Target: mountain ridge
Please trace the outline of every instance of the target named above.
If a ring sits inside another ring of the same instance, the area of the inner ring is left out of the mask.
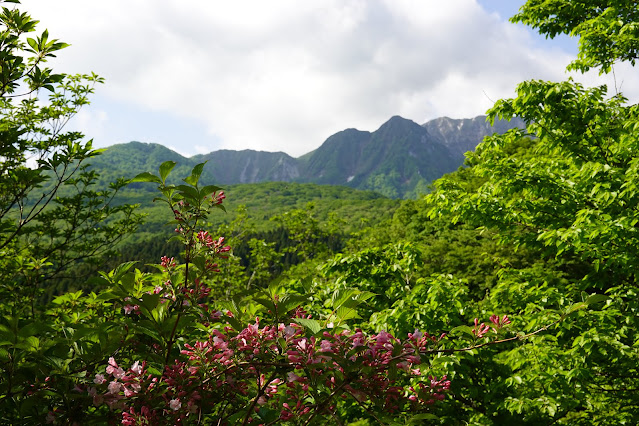
[[[202,181],[222,185],[279,181],[339,185],[365,190],[372,190],[392,198],[413,198],[427,192],[431,182],[463,165],[465,152],[474,150],[477,144],[486,136],[495,132],[502,133],[514,127],[523,127],[523,122],[517,118],[512,121],[496,121],[494,127],[487,123],[485,115],[469,119],[456,119],[442,117],[420,124],[397,115],[392,117],[373,132],[347,128],[330,136],[315,150],[296,158],[284,152],[259,151],[247,149],[238,151],[225,149],[189,157],[185,157],[161,145],[134,141],[109,147],[103,154],[92,160],[92,167],[103,173],[129,172],[155,171],[163,161],[172,160],[179,163],[179,168],[191,168],[196,164],[207,161],[202,176]]]

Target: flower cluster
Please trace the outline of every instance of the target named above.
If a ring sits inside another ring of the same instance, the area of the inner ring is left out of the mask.
[[[226,197],[223,190],[218,192],[214,192],[212,196],[211,195],[211,200],[212,204],[217,205],[222,204],[223,201]]]
[[[96,374],[94,384],[106,389],[102,392],[88,388],[97,406],[105,402],[110,408],[122,412],[122,423],[166,417],[183,421],[191,416],[211,415],[218,421],[238,411],[253,407],[245,414],[252,418],[258,407],[277,412],[280,420],[307,419],[314,415],[332,412],[341,399],[352,398],[361,403],[365,402],[392,413],[414,404],[426,405],[442,399],[451,384],[444,376],[441,380],[431,377],[421,379],[422,374],[417,365],[421,363],[420,350],[434,340],[419,332],[413,333],[403,342],[384,331],[369,336],[361,330],[349,331],[323,332],[320,337],[307,334],[307,330],[295,322],[263,325],[257,317],[255,322],[238,331],[228,326],[223,329],[213,329],[208,340],[185,345],[180,354],[185,358],[166,366],[161,375],[148,373],[145,363],[136,363],[127,371],[120,368],[114,359],[110,359],[104,374]],[[420,381],[415,386],[409,384],[416,379]],[[252,420],[262,423],[258,416]]]
[[[94,405],[99,406],[106,403],[111,409],[123,409],[126,405],[123,399],[132,397],[142,390],[141,382],[144,380],[145,362],[136,361],[127,371],[119,367],[114,358],[110,356],[104,374],[97,373],[92,381],[97,387],[88,387],[88,394],[93,397]],[[98,388],[106,383],[107,391],[102,393],[98,392]],[[106,378],[110,375],[110,379]]]
[[[498,333],[498,330],[500,330],[506,325],[510,324],[511,322],[507,315],[500,317],[497,315],[493,315],[488,319],[493,323],[493,327],[489,326],[484,323],[479,323],[478,317],[474,319],[474,326],[471,330],[473,334],[478,338],[482,338],[492,329],[494,333]]]

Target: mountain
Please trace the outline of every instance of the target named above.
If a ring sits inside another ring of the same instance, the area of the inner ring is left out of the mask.
[[[209,173],[213,181],[220,184],[251,183],[270,181],[283,181],[287,182],[294,181],[300,176],[299,163],[296,159],[283,152],[269,152],[249,150],[238,151],[228,150],[221,150],[191,157],[191,161],[196,164],[206,161],[205,171]]]
[[[163,161],[171,160],[179,162],[173,176],[186,176],[194,165],[206,161],[202,177],[203,182],[223,185],[280,181],[285,182],[300,182],[348,186],[357,189],[372,190],[392,198],[413,198],[427,192],[430,183],[446,173],[454,171],[463,164],[465,152],[474,150],[477,144],[486,136],[496,132],[502,133],[514,127],[523,127],[521,120],[499,121],[493,126],[486,122],[485,116],[468,119],[437,118],[422,125],[395,115],[374,132],[347,129],[330,136],[319,148],[298,158],[279,152],[221,150],[186,158],[160,145],[135,142],[111,146],[106,152],[92,160],[93,167],[99,171],[103,178],[113,180],[120,176],[131,177],[142,171],[156,171]]]
[[[373,133],[349,129],[332,136],[310,156],[302,180],[312,182],[350,186],[361,189],[373,190],[394,198],[400,198],[415,192],[416,188],[422,188],[425,193],[427,183],[459,167],[462,163],[454,160],[449,151],[444,145],[433,140],[425,128],[410,120],[394,116]]]
[[[360,189],[373,190],[393,198],[413,198],[427,192],[431,182],[445,174],[454,171],[464,163],[464,152],[472,151],[483,138],[496,132],[501,133],[515,127],[523,127],[524,123],[518,119],[507,121],[496,121],[494,127],[487,123],[485,115],[470,119],[451,119],[446,117],[435,119],[422,125],[395,115],[374,132],[368,132],[351,129],[344,130],[330,137],[316,150],[302,157],[300,181],[349,186]]]
[[[471,119],[452,119],[447,117],[443,117],[432,120],[422,125],[436,141],[446,146],[456,160],[464,162],[464,152],[473,151],[479,142],[486,136],[496,133],[503,133],[515,127],[524,128],[525,124],[521,119],[515,118],[510,121],[502,120],[496,120],[494,126],[490,125],[485,116],[479,116]]]

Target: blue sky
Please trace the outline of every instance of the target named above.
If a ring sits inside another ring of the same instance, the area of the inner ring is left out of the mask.
[[[527,31],[534,40],[536,45],[545,49],[554,48],[558,48],[576,55],[577,53],[578,42],[576,38],[572,38],[565,35],[558,36],[553,39],[548,39],[540,35],[533,30],[528,28]],[[478,4],[484,9],[489,12],[495,12],[499,14],[500,18],[506,20],[516,14],[525,1],[519,0],[478,0]]]
[[[194,0],[111,0],[107,3],[81,0],[30,0],[24,5],[51,35],[71,44],[52,64],[58,71],[73,73],[93,71],[106,78],[106,84],[97,88],[90,106],[82,110],[70,125],[82,131],[100,147],[133,140],[160,143],[188,156],[220,149],[250,149],[286,152],[296,157],[317,148],[328,136],[349,127],[373,131],[395,114],[422,123],[441,116],[464,118],[483,114],[495,99],[512,96],[517,83],[530,78],[565,80],[565,66],[576,53],[576,41],[567,37],[549,41],[524,27],[506,22],[524,1],[510,0],[321,0],[302,2],[294,0],[240,0],[233,2]],[[638,84],[628,77],[634,75],[629,67],[619,67],[617,77],[629,97],[639,94]],[[605,82],[595,74],[576,77],[589,85]]]

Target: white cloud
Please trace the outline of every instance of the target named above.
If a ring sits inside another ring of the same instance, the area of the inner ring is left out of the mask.
[[[317,147],[330,135],[349,126],[371,131],[395,114],[421,122],[440,116],[469,117],[481,114],[498,98],[512,96],[517,82],[530,78],[564,80],[564,67],[571,58],[559,49],[539,49],[525,28],[507,23],[495,13],[488,13],[473,0],[319,0],[308,3],[290,0],[248,0],[232,2],[184,0],[111,0],[107,3],[82,0],[33,0],[25,5],[52,35],[73,44],[55,64],[66,72],[95,71],[107,78],[107,85],[98,89],[102,96],[162,114],[164,127],[167,113],[176,121],[195,120],[209,131],[199,137],[195,152],[222,148],[280,150],[299,156]],[[161,141],[192,154],[195,145],[174,141]],[[110,140],[108,127],[87,123],[86,130],[101,132]],[[623,87],[637,93],[639,88],[626,82]],[[146,119],[139,124],[149,126]]]
[[[68,124],[68,130],[77,130],[81,131],[89,138],[93,138],[98,139],[104,136],[108,129],[108,125],[109,119],[108,114],[106,111],[94,108],[84,107],[76,114]]]
[[[195,144],[194,149],[197,154],[206,154],[210,152],[210,150],[208,147],[200,145],[196,145]]]

